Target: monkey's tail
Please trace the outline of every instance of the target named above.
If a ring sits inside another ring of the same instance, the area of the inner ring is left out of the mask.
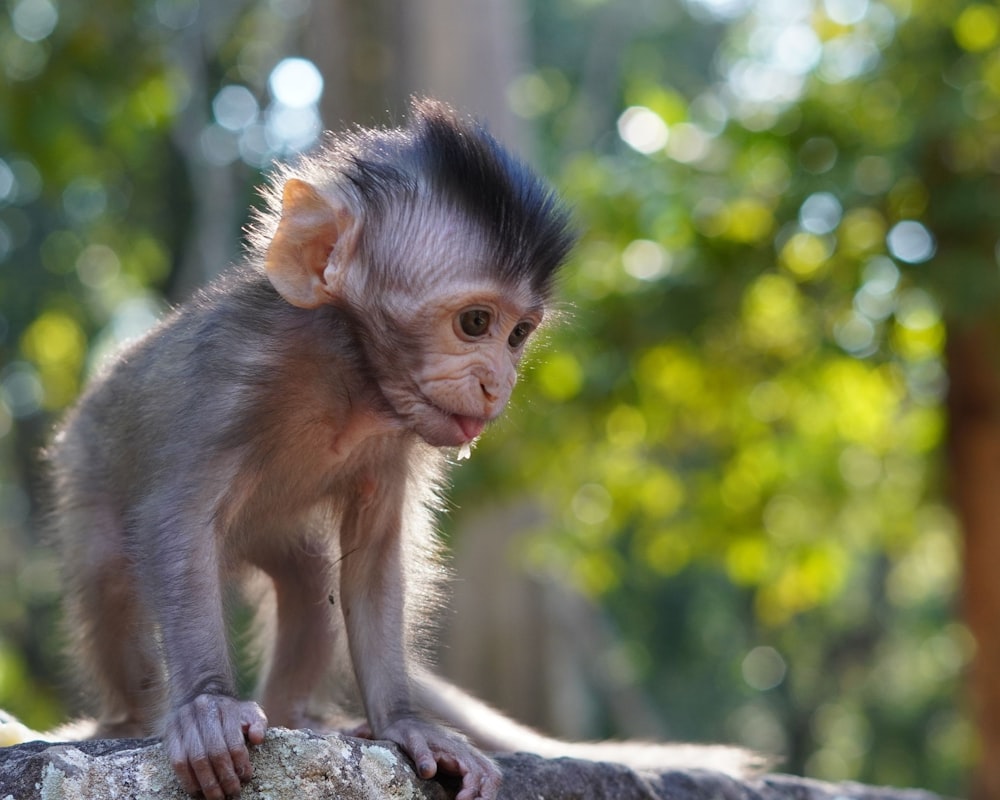
[[[691,769],[707,769],[745,778],[758,774],[768,768],[769,760],[760,754],[735,746],[637,742],[567,742],[548,737],[509,718],[497,710],[437,676],[422,670],[416,680],[418,699],[425,710],[465,734],[481,749],[495,753],[529,752],[546,757],[567,757],[595,761],[615,762],[640,770]]]
[[[37,740],[41,737],[40,733],[26,726],[15,717],[0,708],[0,747],[5,747],[29,741]]]
[[[79,741],[91,738],[96,734],[98,726],[96,721],[91,719],[81,719],[62,724],[48,731],[37,731],[27,726],[7,711],[0,709],[0,748],[32,741],[59,742]]]

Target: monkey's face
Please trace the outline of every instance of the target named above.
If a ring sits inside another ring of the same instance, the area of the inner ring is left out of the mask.
[[[281,217],[265,256],[266,273],[279,293],[291,304],[308,309],[328,304],[347,309],[364,331],[360,338],[380,391],[403,424],[433,446],[467,446],[504,410],[516,381],[518,365],[529,337],[542,321],[544,300],[532,286],[532,269],[508,270],[511,254],[498,264],[497,235],[459,213],[453,204],[435,203],[432,197],[407,197],[390,211],[383,210],[376,223],[367,225],[345,204],[302,180],[290,179],[284,184]],[[525,251],[514,263],[530,263],[532,251]]]
[[[501,414],[509,399],[517,378],[517,369],[529,337],[542,321],[542,307],[526,293],[502,292],[494,285],[479,285],[440,293],[408,314],[402,333],[418,346],[419,352],[410,354],[410,367],[392,371],[402,379],[387,379],[381,389],[399,416],[428,443],[435,446],[462,446],[475,440],[488,424]]]

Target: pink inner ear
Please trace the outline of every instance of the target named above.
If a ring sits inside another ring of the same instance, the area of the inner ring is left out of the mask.
[[[282,222],[287,217],[291,217],[299,224],[306,226],[321,224],[325,221],[337,217],[333,205],[322,196],[313,186],[306,182],[295,178],[290,178],[285,183],[282,195]]]
[[[281,217],[265,257],[264,266],[273,285],[288,302],[301,307],[316,307],[330,300],[333,292],[326,269],[329,257],[340,236],[342,227],[351,220],[346,211],[336,208],[311,185],[299,179],[290,178],[283,188]]]

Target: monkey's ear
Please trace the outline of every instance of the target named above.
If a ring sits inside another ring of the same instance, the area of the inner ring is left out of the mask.
[[[336,298],[336,289],[330,282],[338,270],[327,270],[329,257],[335,246],[345,238],[353,227],[354,218],[346,208],[335,206],[307,182],[291,177],[283,186],[281,214],[277,229],[266,252],[264,266],[271,283],[287,302],[303,308],[315,308]]]

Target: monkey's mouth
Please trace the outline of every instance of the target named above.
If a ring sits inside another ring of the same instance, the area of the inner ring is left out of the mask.
[[[434,447],[460,447],[472,443],[483,431],[491,420],[489,417],[464,414],[437,402],[422,391],[411,391],[403,413],[396,412],[409,428],[428,444]]]
[[[470,443],[482,433],[489,421],[485,418],[455,413],[439,406],[425,397],[425,407],[433,412],[432,416],[424,418],[424,424],[415,425],[416,430],[427,443],[437,447],[459,447]]]
[[[486,426],[487,420],[481,418],[468,416],[458,414],[454,414],[450,417],[460,429],[465,438],[463,443],[467,443],[471,442],[479,436]]]

